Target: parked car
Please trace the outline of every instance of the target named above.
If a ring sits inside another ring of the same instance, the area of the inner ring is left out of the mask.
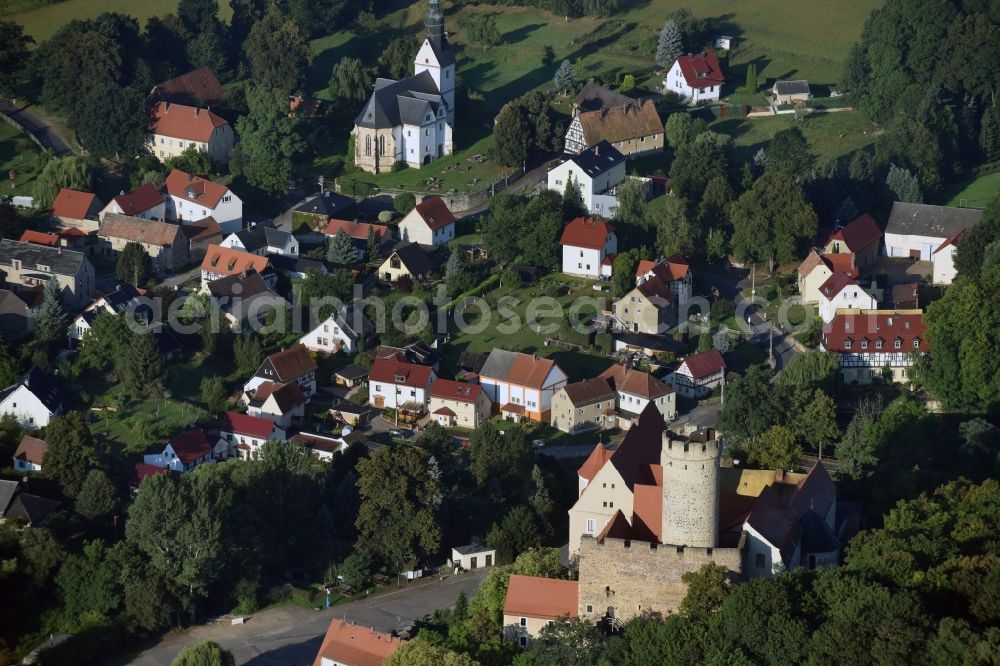
[[[388,432],[392,437],[402,439],[407,439],[413,435],[413,431],[406,429],[392,429]]]
[[[543,439],[536,439],[532,441],[532,443],[535,448],[541,448],[545,446],[547,442]]]

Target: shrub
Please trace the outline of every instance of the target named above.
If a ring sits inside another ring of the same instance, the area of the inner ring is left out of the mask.
[[[721,298],[712,303],[710,314],[712,318],[718,321],[726,319],[734,315],[735,311],[734,303],[730,299]]]
[[[405,215],[411,211],[416,205],[416,197],[411,193],[402,193],[393,198],[393,203],[395,208],[400,214]]]
[[[600,351],[605,354],[611,354],[613,350],[614,340],[612,334],[608,333],[598,333],[595,337],[595,345],[598,349]]]

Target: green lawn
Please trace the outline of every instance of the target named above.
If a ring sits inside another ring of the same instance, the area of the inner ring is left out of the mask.
[[[750,366],[766,362],[768,355],[766,349],[749,342],[742,342],[731,351],[724,355],[728,369],[741,374]]]
[[[979,177],[972,181],[958,185],[957,189],[946,202],[946,205],[951,206],[971,207],[984,208],[989,205],[990,201],[1000,193],[1000,171]]]
[[[144,0],[137,2],[126,0],[63,0],[56,3],[5,17],[25,26],[26,32],[40,42],[50,37],[64,24],[74,20],[91,19],[104,12],[118,12],[133,16],[139,20],[141,27],[148,18],[177,12],[178,0]],[[233,13],[228,2],[219,1],[219,16],[227,22]]]
[[[43,168],[47,160],[38,147],[23,133],[4,121],[0,121],[0,173],[4,180],[0,184],[0,195],[30,195],[34,180]],[[16,172],[16,181],[11,181],[9,177],[10,172]]]

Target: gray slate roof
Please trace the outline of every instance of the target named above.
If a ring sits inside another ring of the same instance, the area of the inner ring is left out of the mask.
[[[519,356],[516,352],[495,348],[490,353],[479,374],[484,376],[496,378],[504,378],[508,376],[511,368]]]
[[[20,487],[20,482],[15,480],[0,480],[0,516],[2,516],[10,505],[13,499]]]
[[[366,337],[372,333],[374,329],[371,323],[360,310],[350,306],[343,306],[336,312],[331,315],[335,323],[345,331],[351,334],[353,338]]]
[[[793,80],[789,81],[776,81],[774,85],[774,92],[781,95],[798,94],[810,94],[810,88],[807,80]]]
[[[315,196],[292,210],[298,212],[324,216],[325,217],[336,217],[337,213],[351,206],[355,205],[355,200],[349,197],[333,192],[323,192],[322,194]]]
[[[377,79],[372,96],[355,120],[355,124],[360,127],[376,129],[386,129],[405,124],[421,126],[425,123],[425,115],[430,112],[436,115],[443,103],[436,84],[429,72],[425,71],[414,76],[398,81],[382,78]]]
[[[631,98],[609,89],[595,82],[592,82],[585,85],[580,92],[574,99],[574,103],[579,106],[581,111],[589,111],[612,107],[621,106],[636,101]]]
[[[896,201],[893,205],[886,229],[886,234],[913,235],[944,239],[949,238],[966,228],[978,222],[984,212],[980,209],[964,208],[907,203]]]
[[[607,141],[602,141],[577,155],[570,157],[573,162],[592,178],[601,174],[625,160],[625,156]]]
[[[253,252],[269,245],[279,247],[283,247],[291,236],[291,234],[266,224],[258,224],[249,228],[243,229],[235,234],[248,252]]]
[[[0,242],[0,265],[10,266],[13,260],[19,260],[26,269],[37,269],[38,265],[49,266],[49,273],[73,276],[77,275],[88,260],[83,253],[64,249],[52,248],[30,243],[23,243],[3,238]]]

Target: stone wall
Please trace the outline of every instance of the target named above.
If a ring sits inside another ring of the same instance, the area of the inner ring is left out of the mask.
[[[743,536],[737,548],[686,548],[670,545],[606,538],[602,544],[592,537],[584,536],[581,540],[579,567],[579,616],[596,621],[605,615],[609,607],[613,607],[617,618],[626,621],[646,611],[655,611],[665,614],[676,612],[686,593],[686,586],[680,578],[684,573],[698,570],[711,561],[731,571],[735,580],[742,573],[742,551],[745,545]]]

